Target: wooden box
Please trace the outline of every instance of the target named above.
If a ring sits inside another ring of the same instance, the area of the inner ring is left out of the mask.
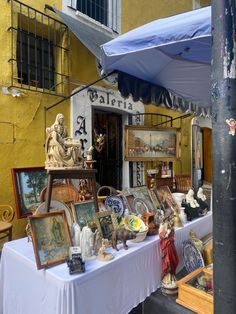
[[[212,273],[212,269],[208,268],[199,268],[182,279],[177,282],[178,288],[178,297],[176,301],[179,304],[199,314],[213,314],[213,293],[212,280],[213,276]]]

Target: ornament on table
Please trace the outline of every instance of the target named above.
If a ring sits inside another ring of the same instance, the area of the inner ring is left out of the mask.
[[[85,260],[95,259],[96,257],[94,254],[93,248],[94,246],[94,234],[91,229],[87,226],[84,226],[81,232],[80,237],[80,242],[82,257]]]
[[[55,121],[50,127],[46,128],[47,137],[46,140],[45,149],[46,157],[45,168],[77,168],[83,168],[83,160],[81,152],[81,144],[79,140],[69,137],[67,129],[64,125],[64,118],[63,114],[59,113],[56,117]]]
[[[204,247],[203,245],[203,242],[197,237],[196,233],[192,230],[190,230],[189,235],[189,237],[192,242],[195,246],[201,253],[202,255]]]
[[[75,247],[79,247],[80,245],[80,239],[81,229],[78,223],[74,223],[72,227],[72,240]]]
[[[170,214],[169,216],[164,217],[162,222],[160,225],[159,229],[160,245],[162,257],[162,277],[161,286],[163,294],[176,294],[178,290],[176,283],[176,276],[175,278],[176,271],[179,261],[175,246],[174,216],[174,214]]]
[[[119,229],[115,229],[112,233],[112,248],[118,251],[119,251],[117,247],[117,242],[120,241],[123,243],[123,246],[126,251],[128,249],[128,245],[126,243],[127,240],[135,239],[136,237],[136,233],[131,231],[124,228],[117,228]]]
[[[106,253],[106,249],[108,248],[109,244],[109,240],[107,239],[102,238],[102,242],[101,246],[98,251],[98,255],[97,258],[101,261],[111,261],[109,260],[113,259],[113,255],[110,253]]]
[[[94,233],[93,249],[94,253],[95,254],[97,255],[99,250],[102,245],[102,236],[98,229],[96,229]]]
[[[209,207],[207,203],[207,199],[204,193],[203,192],[203,188],[201,187],[199,187],[197,194],[197,200],[199,204],[201,209],[203,212],[203,214],[206,214],[209,209]]]
[[[67,264],[69,268],[69,272],[70,274],[79,273],[85,272],[85,263],[82,258],[81,254],[81,250],[80,247],[70,247],[69,255],[69,259],[67,260]]]
[[[185,207],[185,212],[187,216],[187,220],[190,221],[193,219],[198,218],[200,215],[201,217],[201,209],[199,204],[195,198],[194,197],[194,193],[193,189],[190,189],[186,195],[186,198],[185,203],[183,200],[183,207]]]

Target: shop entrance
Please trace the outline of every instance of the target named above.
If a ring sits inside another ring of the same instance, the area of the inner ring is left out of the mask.
[[[94,155],[95,162],[94,167],[98,172],[96,178],[97,182],[102,186],[111,186],[117,189],[121,189],[122,181],[122,116],[118,114],[111,112],[107,112],[97,109],[93,109],[93,143],[95,140],[96,134],[105,134],[105,144],[102,150],[99,153],[95,148]]]

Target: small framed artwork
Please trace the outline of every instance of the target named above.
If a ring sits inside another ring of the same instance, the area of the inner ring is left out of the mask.
[[[75,222],[78,223],[81,229],[85,226],[86,226],[90,227],[92,231],[96,230],[97,228],[97,218],[95,210],[95,205],[93,200],[88,200],[90,201],[85,201],[72,204],[72,208],[74,219]]]
[[[56,211],[47,213],[33,215],[29,217],[29,222],[31,230],[33,245],[36,261],[37,268],[40,269],[55,265],[64,262],[68,258],[69,254],[69,249],[72,245],[71,237],[66,219],[65,212],[63,211]]]
[[[179,212],[179,208],[176,202],[173,197],[169,187],[167,186],[160,186],[162,187],[158,187],[156,191],[157,195],[158,198],[161,204],[163,205],[164,209],[165,210],[167,210],[169,208],[176,212]]]
[[[100,212],[96,213],[98,222],[98,228],[103,238],[105,238],[109,240],[111,240],[113,230],[115,230],[118,226],[118,224],[115,213],[111,210],[107,210],[109,211]]]
[[[163,128],[159,129],[142,126],[125,126],[125,160],[132,161],[150,161],[161,160],[170,161],[178,159],[180,156],[180,130],[175,128]]]
[[[154,203],[152,197],[148,188],[146,187],[148,186],[138,186],[129,189],[131,194],[132,193],[135,197],[136,198],[143,199],[147,205],[150,212],[156,212],[157,208],[157,207]]]
[[[17,218],[23,218],[32,215],[32,211],[39,205],[40,201],[40,194],[47,184],[47,174],[45,168],[41,167],[37,167],[33,168],[16,168],[12,169],[12,174],[14,190],[15,195],[16,205]]]
[[[127,208],[130,214],[137,214],[135,210],[134,204],[134,200],[135,196],[132,194],[131,193],[128,188],[125,188],[122,193],[124,204],[126,209]]]
[[[134,204],[135,210],[139,215],[142,215],[149,212],[148,207],[145,201],[145,200],[139,198],[135,198],[134,200]]]

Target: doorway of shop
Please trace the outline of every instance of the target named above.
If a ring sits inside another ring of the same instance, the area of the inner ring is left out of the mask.
[[[96,177],[97,183],[101,186],[111,186],[117,189],[121,189],[122,181],[122,116],[116,113],[112,112],[108,112],[96,109],[93,109],[93,143],[95,140],[97,135],[101,134],[105,135],[105,144],[100,152],[95,149],[94,154],[94,158],[96,162],[93,167],[98,170]]]

